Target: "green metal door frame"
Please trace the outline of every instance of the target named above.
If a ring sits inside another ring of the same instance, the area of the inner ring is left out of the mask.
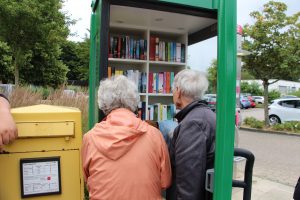
[[[234,144],[235,118],[235,98],[236,76],[236,0],[180,0],[166,0],[163,2],[169,2],[170,6],[179,5],[193,8],[217,9],[218,17],[218,85],[217,96],[218,94],[217,111],[216,149],[215,156],[215,170],[214,193],[214,200],[230,200],[232,191],[232,177]],[[103,33],[105,26],[103,28],[103,20],[100,16],[104,13],[109,14],[109,9],[105,3],[110,2],[109,0],[93,0],[92,4],[91,29],[90,64],[90,81],[89,90],[90,94],[89,105],[89,129],[102,117],[98,113],[98,109],[96,105],[96,92],[99,85],[99,81],[108,73],[100,63],[104,63],[105,57],[103,51],[106,49],[101,49],[102,53],[96,49],[105,46],[105,40],[99,38],[100,36],[107,33]],[[152,1],[148,0],[147,2],[158,3],[163,1]],[[131,4],[134,0],[129,0]],[[108,10],[101,10],[104,8]]]
[[[214,200],[230,200],[232,193],[232,181],[233,159],[234,150],[235,114],[235,106],[236,68],[236,26],[237,22],[236,17],[236,0],[219,0],[218,9],[218,68],[217,75],[218,73],[217,81],[218,85],[217,90],[218,99],[217,104],[217,123],[216,142],[215,165]]]

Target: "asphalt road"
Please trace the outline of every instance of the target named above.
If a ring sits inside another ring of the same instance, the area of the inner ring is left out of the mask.
[[[254,170],[253,172],[255,176],[267,179],[281,183],[287,185],[294,186],[300,175],[300,136],[295,136],[274,134],[239,130],[239,147],[247,149],[251,151],[255,156]]]

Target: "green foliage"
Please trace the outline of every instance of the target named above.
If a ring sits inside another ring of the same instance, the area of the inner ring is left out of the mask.
[[[54,89],[50,87],[33,86],[32,86],[33,85],[29,86],[28,85],[29,90],[34,93],[37,93],[41,95],[43,99],[47,99],[48,98],[50,94],[54,92]]]
[[[300,19],[299,21],[300,12],[297,13],[291,16],[286,15],[287,6],[281,2],[270,1],[266,4],[261,12],[257,11],[252,12],[250,15],[255,21],[253,25],[246,24],[243,29],[244,35],[243,49],[251,52],[251,54],[243,58],[244,64],[244,68],[257,79],[263,80],[264,93],[265,101],[268,101],[268,85],[273,83],[268,82],[271,79],[298,80],[300,76],[300,70],[299,66],[300,56],[300,42],[299,44],[300,36]],[[265,104],[265,122],[268,123],[267,116],[268,118],[268,113],[267,104]]]
[[[280,94],[281,95],[279,91],[273,90],[269,92],[268,95],[268,101],[270,102],[274,100],[275,99],[276,99],[280,98]]]
[[[242,68],[241,73],[241,79],[244,80],[252,80],[256,78],[254,76],[250,74],[248,70],[244,68]]]
[[[300,121],[292,121],[290,122],[286,122],[281,124],[277,124],[271,127],[271,129],[278,131],[286,131],[291,132],[300,133]],[[264,121],[262,121],[258,120],[253,117],[246,117],[244,120],[244,124],[251,127],[252,128],[263,129],[264,127]]]
[[[300,122],[298,121],[292,121],[290,122],[286,122],[281,124],[277,124],[271,127],[275,130],[280,131],[288,131],[298,133],[300,133]]]
[[[211,65],[208,69],[208,73],[209,89],[210,93],[216,93],[217,89],[217,59],[213,59],[211,63]]]
[[[253,117],[246,117],[244,120],[244,124],[245,124],[251,127],[252,128],[257,128],[262,129],[264,126],[264,122],[262,121],[260,121],[256,119]]]
[[[249,93],[253,96],[259,96],[263,95],[263,90],[259,88],[259,84],[255,82],[250,83],[250,84],[247,82],[241,82],[241,92],[244,93]]]
[[[8,43],[2,42],[0,40],[0,82],[5,83],[12,83],[13,79],[13,73],[12,60],[12,56],[10,47],[6,44]]]
[[[13,60],[13,65],[15,69],[15,83],[18,84],[20,76],[24,83],[30,83],[55,86],[56,87],[64,82],[67,69],[59,59],[61,43],[66,40],[69,33],[68,27],[69,19],[61,10],[62,4],[62,0],[49,0],[45,1],[33,0],[24,0],[20,1],[16,0],[0,0],[0,39],[8,44],[11,48]],[[41,67],[43,69],[36,70]],[[22,74],[25,72],[29,72],[26,74]],[[34,78],[39,80],[31,80]],[[20,71],[21,76],[18,75]]]
[[[63,43],[62,48],[62,53],[60,57],[63,62],[68,66],[69,70],[67,74],[68,81],[69,80],[88,80],[89,74],[88,75],[89,67],[89,47],[90,41],[87,37],[83,42],[77,42],[67,41]]]
[[[300,97],[300,89],[297,91],[289,93],[289,95],[294,95],[298,97]]]

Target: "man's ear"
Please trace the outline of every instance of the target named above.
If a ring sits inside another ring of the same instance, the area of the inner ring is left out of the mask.
[[[176,90],[177,90],[178,98],[181,98],[182,94],[181,89],[177,87]]]

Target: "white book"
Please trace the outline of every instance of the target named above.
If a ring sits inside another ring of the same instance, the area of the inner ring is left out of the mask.
[[[176,62],[181,62],[181,43],[176,43]]]

